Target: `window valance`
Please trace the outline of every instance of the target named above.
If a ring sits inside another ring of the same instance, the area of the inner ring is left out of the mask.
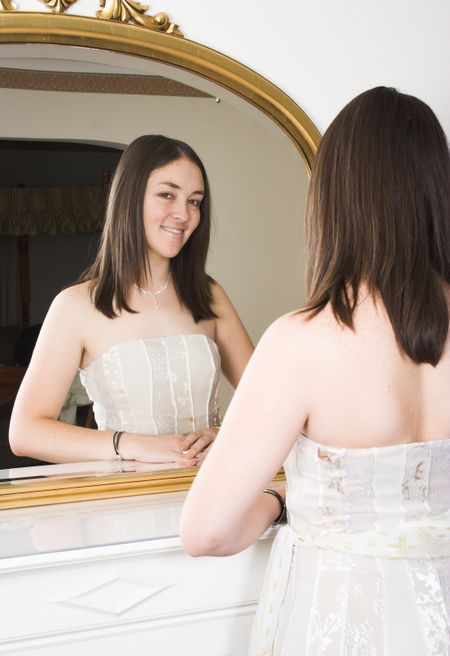
[[[93,232],[102,229],[105,213],[107,189],[106,185],[94,186],[51,188],[30,188],[26,187],[0,188],[0,235],[10,235],[15,236],[44,234],[56,234],[86,232]]]

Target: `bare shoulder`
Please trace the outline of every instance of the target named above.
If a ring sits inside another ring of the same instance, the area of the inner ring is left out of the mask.
[[[224,289],[217,281],[213,280],[211,284],[211,290],[213,299],[213,303],[214,311],[220,316],[228,311],[233,308],[232,302],[231,301]]]
[[[325,311],[316,316],[302,310],[296,310],[278,318],[268,327],[259,342],[256,349],[261,357],[273,363],[277,360],[284,362],[284,367],[288,370],[297,370],[303,374],[311,371],[315,368],[320,357],[324,343],[329,342],[330,328]]]
[[[281,340],[287,343],[305,343],[305,340],[309,341],[316,333],[318,321],[316,317],[312,317],[306,312],[300,309],[291,312],[280,317],[273,322],[266,331],[262,338],[266,341],[269,340]]]
[[[57,360],[62,369],[69,363],[71,368],[79,366],[81,355],[85,346],[87,334],[92,331],[95,308],[90,299],[89,287],[85,282],[63,289],[54,299],[45,317],[33,357],[38,371],[43,362],[47,361],[50,354],[58,354]]]
[[[45,332],[56,330],[59,334],[84,336],[90,326],[96,325],[98,312],[92,302],[88,283],[83,282],[63,289],[54,299],[49,309],[44,322]]]
[[[75,314],[81,311],[84,313],[94,309],[94,306],[91,297],[89,282],[83,282],[63,289],[54,299],[51,306],[52,312],[67,312],[70,314]]]
[[[238,323],[240,323],[239,315],[230,298],[223,288],[217,281],[212,281],[211,290],[213,298],[212,307],[217,317],[216,321],[216,329],[220,326],[234,326]]]

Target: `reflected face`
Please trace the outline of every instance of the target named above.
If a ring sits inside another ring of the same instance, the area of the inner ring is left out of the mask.
[[[200,220],[200,207],[204,194],[204,188],[203,177],[197,165],[183,157],[153,171],[149,177],[144,197],[143,210],[144,230],[151,257],[172,258],[178,254],[199,224]]]

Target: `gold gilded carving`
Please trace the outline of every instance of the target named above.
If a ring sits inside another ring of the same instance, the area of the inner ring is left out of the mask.
[[[46,6],[56,13],[62,13],[66,11],[66,9],[76,2],[76,0],[41,0]]]
[[[126,23],[133,22],[139,25],[158,31],[179,36],[184,36],[180,30],[179,26],[171,22],[166,13],[159,13],[154,16],[145,14],[149,7],[140,3],[135,0],[100,0],[100,10],[96,12],[97,17],[101,19],[118,21]]]
[[[15,4],[10,0],[0,0],[0,8],[4,11],[14,11],[16,8]]]

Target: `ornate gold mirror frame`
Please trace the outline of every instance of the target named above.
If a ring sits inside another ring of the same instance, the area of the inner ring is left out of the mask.
[[[120,21],[131,17],[116,16],[111,5],[96,13],[99,18],[92,18],[54,13],[11,12],[9,0],[0,0],[0,40],[0,44],[56,44],[98,49],[136,56],[170,65],[201,76],[238,95],[268,116],[289,135],[310,170],[320,139],[318,130],[298,105],[277,87],[253,71],[236,61],[202,45],[182,38],[179,29],[162,14],[152,17],[139,12],[132,18],[138,25],[131,25]],[[9,508],[184,490],[189,488],[196,470],[173,470],[154,473],[124,473],[101,476],[65,477],[50,479],[37,479],[16,484],[0,483],[0,508]]]

